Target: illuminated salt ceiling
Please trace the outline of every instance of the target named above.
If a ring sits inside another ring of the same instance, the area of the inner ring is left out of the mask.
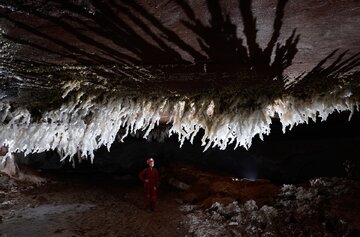
[[[0,134],[2,144],[6,144],[13,151],[38,152],[56,148],[65,158],[80,152],[84,158],[102,145],[110,147],[121,127],[126,128],[126,134],[144,130],[146,135],[161,122],[173,124],[170,133],[178,134],[181,143],[194,137],[201,128],[205,130],[203,141],[204,146],[217,146],[224,149],[230,144],[249,147],[254,136],[270,133],[271,118],[278,117],[285,128],[320,116],[324,119],[333,111],[359,110],[359,34],[360,4],[356,1],[286,1],[186,1],[182,0],[164,1],[121,1],[117,0],[93,1],[8,1],[0,4],[1,49],[0,76],[2,128]],[[48,135],[42,137],[44,130]]]

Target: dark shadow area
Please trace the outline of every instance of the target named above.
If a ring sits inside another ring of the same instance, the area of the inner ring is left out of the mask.
[[[339,50],[335,50],[322,60],[309,72],[305,74],[301,75],[296,78],[288,85],[290,94],[299,96],[301,97],[305,90],[310,94],[317,94],[333,92],[340,88],[345,87],[350,91],[358,95],[359,90],[360,75],[359,71],[352,70],[360,65],[360,53],[355,54],[352,56],[345,59],[344,58],[347,52],[348,51],[343,52],[337,56],[335,56],[338,51]],[[351,75],[348,73],[352,71]]]

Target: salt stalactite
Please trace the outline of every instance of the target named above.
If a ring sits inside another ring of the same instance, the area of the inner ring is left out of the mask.
[[[84,93],[79,93],[74,100],[63,105],[58,109],[45,112],[40,119],[36,120],[32,117],[29,111],[23,108],[12,109],[8,103],[0,103],[0,144],[8,147],[10,153],[15,152],[24,152],[24,155],[51,150],[57,150],[64,159],[69,158],[71,162],[76,157],[83,159],[90,157],[92,162],[94,158],[94,151],[104,145],[109,149],[114,141],[120,128],[126,131],[121,140],[130,134],[135,134],[139,131],[143,131],[145,139],[158,124],[165,114],[170,125],[169,136],[177,134],[181,146],[187,139],[192,143],[195,136],[200,130],[204,128],[204,135],[202,139],[202,145],[207,149],[211,147],[227,148],[230,144],[234,144],[234,148],[241,146],[247,148],[251,146],[252,139],[258,134],[261,139],[270,133],[270,125],[274,117],[279,118],[283,126],[283,131],[298,124],[307,123],[309,119],[315,120],[319,116],[324,120],[335,111],[350,111],[359,110],[359,103],[351,98],[351,94],[343,92],[316,96],[306,100],[302,100],[291,96],[286,96],[273,100],[262,98],[256,101],[256,107],[244,106],[244,100],[240,98],[231,98],[225,106],[221,104],[220,100],[204,97],[195,101],[187,97],[173,98],[156,98],[138,97],[106,98],[100,103],[95,96],[87,98]]]
[[[18,166],[17,166],[13,155],[9,153],[4,156],[0,156],[0,170],[2,173],[6,173],[8,175],[12,177],[18,177],[20,173],[19,170]]]

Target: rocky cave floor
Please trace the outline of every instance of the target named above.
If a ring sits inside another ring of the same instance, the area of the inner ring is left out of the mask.
[[[131,176],[121,176],[113,174],[97,174],[66,172],[59,173],[35,172],[29,174],[44,177],[44,182],[36,184],[10,178],[5,174],[0,174],[0,236],[10,237],[15,236],[360,236],[360,181],[337,177],[327,178],[316,178],[300,184],[292,184],[276,185],[267,180],[252,181],[244,179],[238,179],[186,165],[177,164],[160,169],[161,177],[158,206],[155,212],[147,212],[144,207],[144,195],[141,183]]]

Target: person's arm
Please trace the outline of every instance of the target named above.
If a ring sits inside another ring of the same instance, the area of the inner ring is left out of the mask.
[[[141,181],[144,182],[145,182],[145,176],[144,178],[145,172],[146,169],[145,169],[141,171],[138,176]]]

